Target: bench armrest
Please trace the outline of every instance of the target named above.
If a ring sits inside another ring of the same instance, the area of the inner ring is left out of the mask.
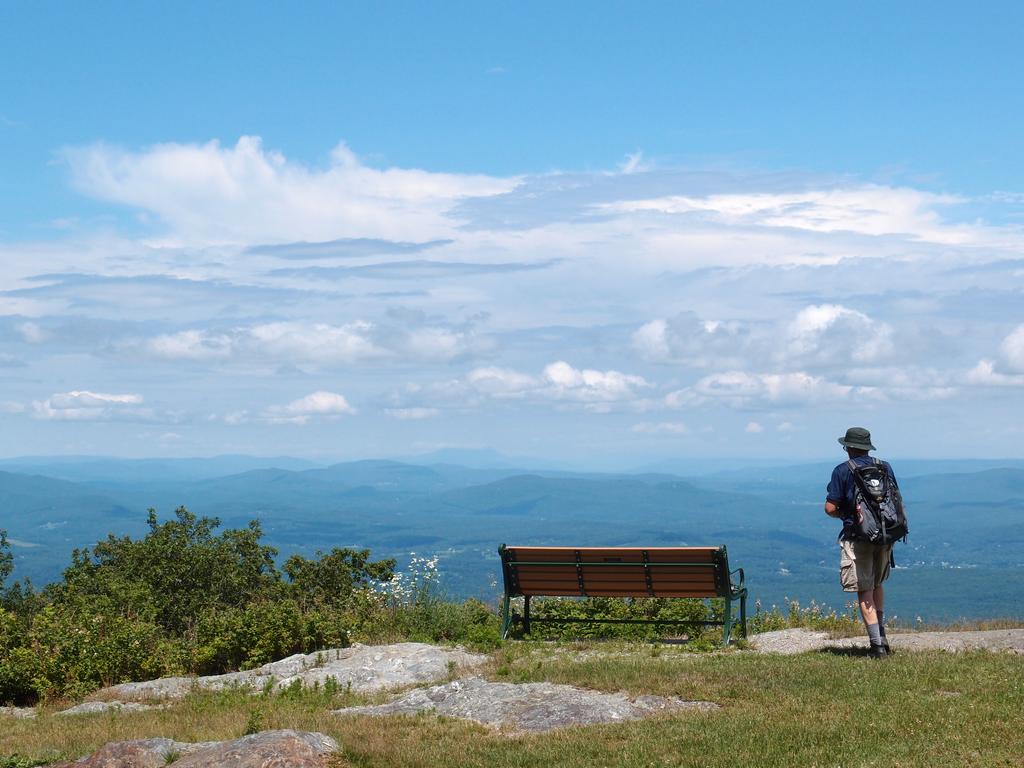
[[[738,568],[730,572],[730,578],[734,574],[739,574],[739,578],[738,582],[733,584],[733,592],[738,593],[745,589],[745,576],[743,568]]]

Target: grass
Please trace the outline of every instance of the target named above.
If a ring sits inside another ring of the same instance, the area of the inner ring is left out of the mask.
[[[332,762],[335,767],[528,766],[542,765],[576,767],[721,766],[1018,766],[1024,750],[1024,735],[1018,725],[1024,702],[1024,659],[1009,654],[921,652],[900,654],[884,663],[873,662],[854,653],[812,653],[788,658],[739,652],[694,654],[677,647],[634,643],[509,643],[493,653],[486,677],[515,682],[544,680],[608,691],[655,694],[713,701],[721,705],[719,712],[666,715],[640,722],[566,729],[545,735],[509,736],[470,723],[427,716],[395,718],[337,717],[329,709],[384,699],[337,690],[295,690],[252,697],[240,692],[196,693],[168,709],[132,714],[80,716],[73,722],[44,713],[36,721],[5,721],[0,741],[0,766],[23,766],[85,754],[110,741],[157,736],[192,741],[238,738],[250,729],[294,728],[329,733],[343,746]]]

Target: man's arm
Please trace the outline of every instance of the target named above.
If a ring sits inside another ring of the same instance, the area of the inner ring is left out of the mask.
[[[826,498],[824,510],[827,515],[834,518],[841,518],[840,506],[840,499],[845,498],[845,482],[847,470],[844,465],[839,465],[834,469],[826,490]]]

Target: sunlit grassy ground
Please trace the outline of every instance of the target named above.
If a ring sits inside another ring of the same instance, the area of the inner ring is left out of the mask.
[[[86,716],[67,719],[44,714],[34,721],[4,720],[0,738],[0,755],[10,755],[0,765],[27,765],[46,760],[81,756],[110,741],[159,736],[186,741],[233,739],[250,730],[293,728],[330,733],[342,746],[337,766],[587,766],[1020,766],[1024,752],[1024,733],[1020,726],[1024,702],[1024,658],[1008,654],[903,653],[880,664],[859,656],[825,652],[785,657],[736,652],[694,654],[677,647],[605,643],[577,644],[511,643],[498,650],[485,674],[495,680],[560,682],[602,690],[658,694],[718,702],[723,709],[710,713],[686,712],[633,723],[567,729],[546,735],[510,736],[467,723],[424,716],[405,718],[336,717],[329,709],[374,700],[341,692],[298,692],[252,697],[237,692],[196,694],[166,710],[134,714]]]

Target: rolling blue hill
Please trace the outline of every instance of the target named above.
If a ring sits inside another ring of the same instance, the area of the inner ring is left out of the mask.
[[[90,545],[110,533],[142,535],[147,507],[166,515],[180,504],[236,528],[258,517],[269,541],[285,555],[296,552],[308,555],[337,546],[359,547],[406,562],[410,552],[439,555],[445,589],[454,597],[473,595],[494,600],[498,565],[495,553],[498,543],[606,545],[728,545],[732,563],[745,567],[754,597],[767,606],[791,598],[841,607],[848,597],[837,588],[837,522],[822,514],[823,489],[832,465],[764,467],[685,478],[662,473],[634,475],[521,470],[513,467],[474,468],[448,464],[419,465],[393,461],[355,461],[328,466],[254,467],[234,456],[203,471],[188,461],[163,469],[158,461],[144,464],[106,460],[69,462],[78,481],[17,472],[0,472],[0,524],[15,542],[16,578],[30,577],[37,584],[58,578],[73,548]],[[899,545],[889,610],[933,620],[1024,614],[1024,467],[1003,467],[956,473],[947,467],[971,467],[970,463],[943,463],[944,471],[901,478],[912,526],[908,543]],[[245,469],[209,477],[213,468]]]

